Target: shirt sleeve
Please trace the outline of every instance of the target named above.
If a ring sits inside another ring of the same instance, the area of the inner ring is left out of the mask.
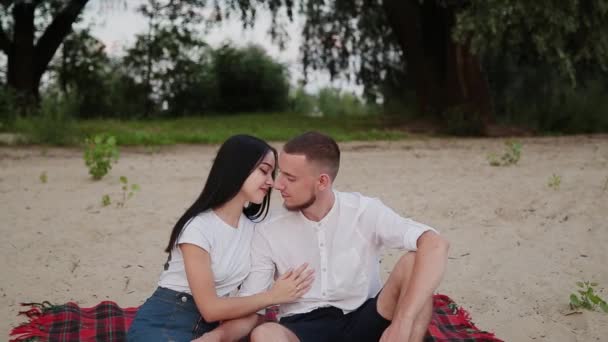
[[[417,251],[417,239],[425,232],[429,230],[438,233],[435,229],[429,226],[401,216],[377,199],[371,199],[361,215],[362,221],[363,229],[369,230],[375,241],[379,246],[395,249],[400,249],[410,251]]]
[[[275,266],[274,262],[272,260],[270,247],[268,242],[261,232],[260,227],[256,227],[252,241],[251,252],[251,269],[249,274],[241,286],[238,296],[247,296],[256,294],[268,290],[271,286],[274,280]]]
[[[199,217],[195,217],[195,218],[189,221],[184,228],[181,233],[177,241],[178,246],[180,244],[186,243],[195,245],[203,249],[209,253],[211,253],[211,248],[213,239],[211,227],[204,227]]]

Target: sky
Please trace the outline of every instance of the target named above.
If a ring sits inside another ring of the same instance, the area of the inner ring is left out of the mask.
[[[287,30],[289,37],[288,42],[283,50],[273,43],[267,33],[271,24],[270,12],[259,12],[253,29],[243,30],[241,22],[237,20],[225,21],[208,33],[203,39],[214,48],[229,40],[237,46],[242,46],[253,43],[264,47],[270,56],[288,66],[291,78],[291,84],[296,85],[303,77],[302,67],[299,61],[299,46],[302,40],[300,33],[302,22],[302,18],[296,18],[295,22],[288,25]],[[91,0],[85,9],[83,18],[85,24],[92,23],[93,27],[92,34],[105,43],[108,53],[115,55],[120,55],[124,49],[135,41],[135,35],[146,31],[147,23],[144,17],[134,10],[146,0],[117,1],[108,7],[108,0]],[[309,75],[309,81],[306,86],[306,90],[313,93],[322,87],[330,85],[361,94],[362,88],[346,81],[341,80],[330,82],[327,72],[316,72]]]

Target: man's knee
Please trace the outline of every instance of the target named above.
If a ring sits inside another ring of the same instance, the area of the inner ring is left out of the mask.
[[[265,323],[258,326],[251,332],[250,339],[251,342],[272,341],[286,341],[284,329],[280,324],[276,323]]]
[[[392,320],[394,310],[402,291],[407,287],[407,282],[409,282],[415,261],[416,252],[409,252],[400,257],[393,269],[378,298],[377,309],[381,316],[387,319]]]
[[[416,254],[415,252],[408,252],[400,257],[400,258],[395,265],[392,272],[395,273],[396,277],[401,280],[405,278],[409,278],[414,267],[415,262]]]

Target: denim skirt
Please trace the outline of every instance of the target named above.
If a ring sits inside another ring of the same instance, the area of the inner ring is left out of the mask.
[[[207,323],[201,316],[191,295],[164,288],[158,287],[150,298],[139,308],[135,318],[131,325],[127,335],[127,340],[130,342],[142,341],[175,342],[188,342],[212,330],[217,327],[220,323]]]

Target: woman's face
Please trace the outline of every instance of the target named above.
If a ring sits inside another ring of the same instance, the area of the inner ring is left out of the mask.
[[[274,182],[272,176],[276,163],[274,155],[270,150],[265,156],[260,163],[251,173],[245,181],[240,191],[243,193],[246,200],[252,203],[258,204],[262,203],[264,198],[273,186]]]

